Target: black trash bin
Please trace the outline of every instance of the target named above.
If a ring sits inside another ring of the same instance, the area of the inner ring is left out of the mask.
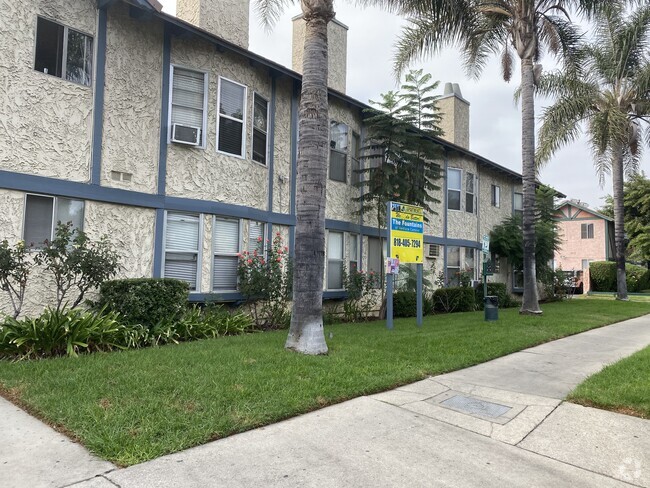
[[[485,296],[484,299],[484,311],[485,321],[498,321],[498,296]]]

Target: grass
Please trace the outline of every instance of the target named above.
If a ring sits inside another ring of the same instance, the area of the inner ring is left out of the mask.
[[[486,324],[480,312],[425,317],[423,327],[419,330],[412,319],[395,319],[395,330],[387,331],[383,322],[353,325],[340,324],[325,327],[331,354],[320,357],[308,357],[283,350],[286,331],[214,339],[148,349],[28,362],[0,362],[0,391],[36,415],[81,441],[89,449],[104,458],[123,466],[130,465],[366,394],[382,391],[432,375],[467,367],[541,343],[650,312],[649,304],[598,300],[573,300],[545,305],[542,317],[519,316],[517,309],[501,310],[499,322]]]
[[[591,406],[648,419],[650,419],[650,346],[633,355],[607,367],[600,372],[590,377],[567,396],[570,401],[587,406]]]

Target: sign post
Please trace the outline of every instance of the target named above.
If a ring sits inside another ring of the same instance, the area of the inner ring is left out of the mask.
[[[396,202],[387,202],[387,223],[388,235],[387,250],[389,263],[406,264],[413,263],[417,265],[417,325],[422,326],[422,290],[424,246],[423,234],[424,230],[423,209],[417,206]],[[393,284],[394,276],[392,272],[387,274],[387,329],[393,329]],[[391,266],[386,271],[393,271],[395,267]]]
[[[487,296],[487,280],[488,272],[487,268],[488,264],[489,246],[490,242],[489,235],[483,235],[482,242],[482,249],[483,263],[482,267],[483,275],[484,300],[484,303]]]

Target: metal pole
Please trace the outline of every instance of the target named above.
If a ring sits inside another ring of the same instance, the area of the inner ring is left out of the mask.
[[[386,325],[387,329],[392,330],[393,328],[393,273],[387,273],[386,276],[387,283],[386,284],[386,299],[387,303],[386,310]],[[387,231],[387,247],[386,245],[387,253],[386,258],[388,259],[391,255],[391,202],[387,202],[387,211],[386,215]],[[386,261],[382,264],[386,267]]]
[[[423,317],[423,264],[421,263],[416,264],[417,276],[416,296],[417,310],[417,326],[422,327]]]

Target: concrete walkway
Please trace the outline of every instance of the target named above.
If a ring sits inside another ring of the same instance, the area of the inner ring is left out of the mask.
[[[141,487],[458,487],[650,487],[650,421],[561,402],[565,395],[588,375],[650,344],[650,315],[538,346],[474,367],[428,379],[384,393],[356,399],[318,411],[121,470],[95,458],[8,403],[0,401],[0,487],[55,487],[72,486],[80,488]]]

